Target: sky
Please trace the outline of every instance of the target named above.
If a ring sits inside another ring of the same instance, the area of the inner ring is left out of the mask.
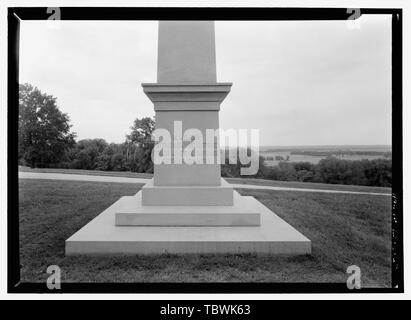
[[[345,21],[216,21],[216,53],[218,82],[233,82],[231,91],[220,107],[220,127],[224,129],[260,129],[260,146],[349,145],[360,145],[391,144],[391,17],[380,16],[362,16],[351,29]],[[141,82],[156,82],[157,39],[158,23],[154,21],[56,21],[22,21],[20,32],[20,83],[30,83],[42,91],[57,97],[58,108],[70,116],[73,131],[77,133],[77,140],[92,138],[102,138],[109,142],[123,143],[135,118],[154,116],[153,105],[143,92]]]

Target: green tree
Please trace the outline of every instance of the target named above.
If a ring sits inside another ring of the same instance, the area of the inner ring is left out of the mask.
[[[148,117],[146,117],[141,119],[141,120],[137,118],[134,122],[131,128],[131,133],[126,136],[127,153],[127,165],[132,171],[137,172],[146,172],[153,173],[153,163],[151,158],[151,154],[154,146],[154,141],[152,141],[152,135],[154,131],[155,127],[155,120]]]
[[[130,134],[126,136],[127,141],[133,142],[133,143],[144,146],[144,145],[148,144],[152,144],[152,139],[151,141],[152,134],[155,128],[155,120],[149,117],[145,117],[141,119],[141,120],[137,118],[134,122],[132,127],[130,127],[131,131],[131,133]]]
[[[69,116],[58,109],[56,102],[56,98],[50,95],[43,93],[38,89],[29,84],[20,84],[19,89],[19,106],[18,129],[18,153],[19,163],[33,167],[45,167],[54,166],[64,160],[67,152],[74,144],[75,133],[70,132],[71,126]]]
[[[92,170],[97,169],[99,162],[98,163],[99,157],[108,146],[107,142],[103,139],[85,139],[77,142],[74,147],[70,152],[71,164],[71,168],[78,169]]]
[[[236,163],[230,163],[230,157],[230,148],[226,147],[224,152],[225,160],[221,165],[221,177],[241,177],[241,168],[245,168],[251,166],[248,164],[245,165],[241,163],[240,158],[240,146],[236,150],[232,149],[232,151],[236,152],[236,159],[237,159]],[[267,168],[265,164],[265,160],[263,156],[258,156],[259,165],[257,173],[253,175],[242,176],[244,177],[249,178],[264,178],[267,174]],[[251,156],[255,151],[248,147],[246,151],[247,152],[247,156]],[[243,147],[243,152],[245,149]]]
[[[367,161],[368,165],[365,168],[365,174],[367,178],[367,185],[374,186],[392,187],[392,161],[389,159],[374,159],[376,160]]]

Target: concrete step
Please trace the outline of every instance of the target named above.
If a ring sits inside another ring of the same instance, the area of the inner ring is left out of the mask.
[[[122,203],[122,207],[118,209],[115,215],[115,222],[116,226],[260,226],[260,217],[259,208],[250,197],[243,197],[238,193],[234,191],[233,198],[233,206],[143,206],[141,197],[142,193],[140,190],[134,197],[126,197]]]
[[[125,255],[171,253],[195,253],[199,254],[232,253],[253,253],[298,255],[311,253],[311,241],[287,223],[266,207],[252,197],[249,198],[259,209],[261,216],[261,226],[255,226],[190,227],[182,226],[115,226],[115,213],[125,206],[125,203],[130,201],[129,197],[122,197],[115,203],[77,232],[66,240],[66,255]]]
[[[153,180],[151,180],[142,187],[142,205],[147,206],[233,206],[233,187],[223,179],[221,179],[221,185],[211,186],[197,186],[192,185],[184,186],[158,186],[153,184]]]

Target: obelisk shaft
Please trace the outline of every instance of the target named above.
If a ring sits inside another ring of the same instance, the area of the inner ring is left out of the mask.
[[[211,84],[216,83],[215,33],[213,21],[159,21],[158,46],[158,57],[157,82],[160,84]]]
[[[217,83],[216,71],[215,36],[214,21],[159,21],[157,84],[143,84],[144,91],[153,102],[156,113],[156,129],[166,129],[174,139],[175,120],[181,123],[183,133],[188,129],[197,129],[203,134],[203,163],[187,164],[183,158],[183,163],[177,165],[172,158],[172,163],[154,164],[154,186],[219,186],[221,182],[221,173],[220,164],[216,162],[210,163],[205,159],[207,150],[218,152],[219,148],[218,139],[215,139],[213,144],[206,144],[206,130],[211,129],[215,130],[219,128],[219,113],[220,105],[230,90],[231,83]],[[185,140],[177,143],[173,141],[171,154],[175,155],[174,151],[185,147],[190,141]]]

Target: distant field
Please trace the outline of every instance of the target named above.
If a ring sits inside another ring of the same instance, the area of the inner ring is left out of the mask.
[[[275,159],[276,156],[281,156],[285,159],[287,159],[287,155],[289,157],[288,161],[293,162],[308,162],[316,164],[322,159],[326,158],[325,156],[321,156],[299,155],[294,155],[289,153],[279,152],[263,152],[265,153],[260,152],[260,155],[266,157],[272,157]],[[376,159],[383,158],[382,156],[362,155],[346,155],[344,156],[334,156],[337,158],[343,160],[361,160],[365,159],[372,160]],[[265,160],[265,164],[269,166],[274,166],[278,164],[282,160]]]
[[[65,240],[122,196],[135,194],[140,188],[132,184],[19,179],[20,262],[22,282],[45,282],[48,276],[46,270],[49,265],[58,265],[62,271],[62,282],[101,282],[306,282],[317,283],[322,282],[345,283],[347,278],[346,270],[348,266],[355,264],[361,268],[363,287],[389,287],[391,282],[391,197],[341,194],[300,193],[288,191],[274,191],[241,189],[240,194],[254,196],[266,206],[309,238],[312,242],[312,255],[301,256],[239,255],[162,255],[119,257],[65,257],[64,250]]]
[[[315,146],[311,147],[260,147],[260,155],[270,159],[265,160],[265,164],[269,166],[276,166],[281,160],[276,160],[276,157],[281,157],[291,162],[308,162],[316,164],[322,159],[323,159],[327,156],[321,155],[321,156],[305,154],[294,154],[292,153],[315,152],[328,152],[335,157],[339,159],[350,160],[360,160],[365,159],[372,160],[382,158],[387,158],[382,154],[391,152],[391,146]],[[382,153],[379,155],[373,155],[368,153]],[[347,154],[340,155],[339,152],[347,152]],[[349,154],[351,153],[357,153],[355,154]]]
[[[355,191],[362,192],[391,193],[391,188],[348,185],[314,183],[304,182],[281,181],[247,178],[225,178],[229,183],[236,184],[246,184],[268,186],[294,188],[322,189],[329,190]],[[60,169],[37,168],[33,169],[26,167],[19,167],[19,171],[24,172],[56,173],[69,174],[92,175],[137,178],[144,178],[151,179],[154,175],[146,173],[124,172],[103,171],[93,170]]]

